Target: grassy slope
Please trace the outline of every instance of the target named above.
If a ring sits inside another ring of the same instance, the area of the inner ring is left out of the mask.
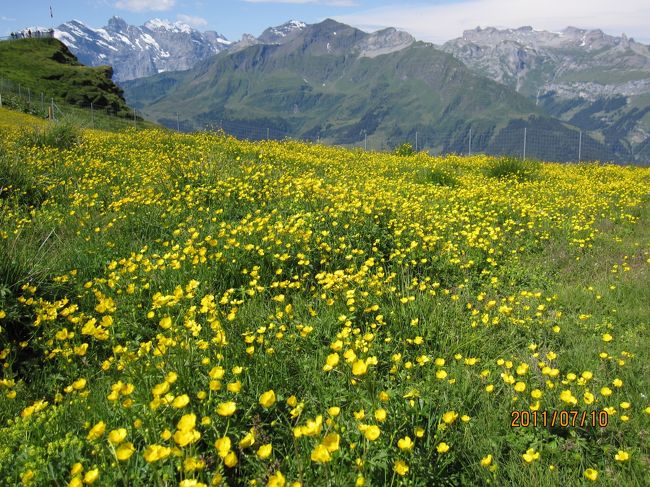
[[[63,43],[57,39],[24,39],[0,43],[0,76],[16,85],[20,84],[23,90],[31,89],[35,101],[39,92],[44,92],[48,99],[54,97],[55,101],[88,106],[91,102],[99,109],[110,107],[116,114],[128,115],[129,111],[122,97],[121,89],[111,81],[112,70],[109,66],[89,67],[80,64]]]
[[[5,258],[0,264],[0,309],[7,311],[3,346],[11,349],[4,374],[17,380],[15,399],[0,398],[0,452],[0,478],[13,484],[32,469],[39,484],[69,482],[71,465],[80,461],[86,471],[98,467],[101,482],[135,485],[170,484],[188,476],[209,480],[220,470],[232,484],[254,479],[264,484],[277,469],[307,485],[349,485],[362,474],[371,485],[401,483],[392,466],[400,458],[411,466],[404,484],[549,486],[581,484],[585,468],[598,469],[600,485],[643,485],[650,460],[648,403],[650,298],[650,211],[648,170],[633,168],[543,165],[530,181],[494,180],[486,158],[405,158],[289,143],[249,144],[216,137],[156,133],[104,134],[88,133],[82,146],[63,152],[18,147],[14,155],[23,176],[16,198],[0,199],[0,235]],[[608,428],[510,428],[510,410],[529,408],[533,387],[543,390],[542,409],[614,409]],[[174,433],[181,414],[191,411],[212,421],[197,427],[203,437],[182,454],[205,459],[208,469],[180,474],[181,457],[146,463],[142,453],[150,443],[176,445],[160,438],[165,428]],[[321,437],[293,439],[292,428],[334,405],[343,407],[335,423],[342,442],[331,463],[321,467],[308,457]],[[366,375],[354,378],[344,360],[329,374],[321,368],[347,318],[361,331],[343,347],[380,360]],[[208,293],[229,296],[217,312],[230,344],[200,349],[198,340],[213,337],[202,312],[195,319],[205,325],[196,337],[189,332],[188,309]],[[116,463],[107,440],[87,441],[88,428],[100,420],[107,421],[107,431],[124,426],[137,451],[129,461]],[[171,370],[180,375],[170,392],[190,395],[190,405],[180,411],[166,405],[151,411],[151,389]],[[79,330],[91,315],[101,319],[96,290],[115,302],[109,342],[86,336]],[[34,318],[64,296],[80,306],[78,325],[61,315],[34,328]],[[151,308],[157,291],[173,296],[175,286],[186,286],[193,278],[201,282],[195,297],[189,290],[178,305]],[[240,464],[224,471],[212,445],[227,430]],[[135,384],[132,406],[113,403],[105,397],[118,380]],[[208,371],[217,363],[226,368],[223,387],[201,402],[195,393],[208,389]],[[87,355],[43,359],[43,350],[76,346],[82,341],[90,343]],[[142,343],[170,335],[178,341],[163,354],[137,352]],[[240,410],[227,421],[215,414],[218,401],[236,400]],[[357,428],[362,424],[379,424],[382,434],[376,442],[367,441]],[[452,410],[472,417],[441,429],[442,413]],[[279,400],[268,412],[257,403],[261,393],[273,388]],[[25,419],[12,419],[40,398],[51,405]],[[294,421],[285,402],[294,393],[306,410]],[[274,452],[270,463],[255,458],[254,450],[270,440]],[[502,380],[502,372],[526,383],[526,393],[517,393]],[[87,395],[63,390],[80,377],[88,378]],[[34,302],[19,302],[22,284],[36,285]],[[251,450],[236,445],[252,427],[258,441]],[[412,452],[400,452],[396,440],[408,435],[416,442]],[[568,388],[579,399],[576,406],[565,405],[557,396]],[[532,447],[542,456],[528,465],[521,455]],[[171,331],[157,326],[165,313],[175,318]],[[240,394],[225,391],[225,382],[241,379]],[[445,358],[445,366],[417,362],[417,357]],[[493,455],[494,472],[478,464],[487,453]],[[539,361],[558,369],[559,377],[544,375]],[[594,373],[586,387],[575,383],[584,370]],[[628,463],[613,460],[618,448],[631,453]],[[375,420],[374,411],[382,406],[389,412],[386,422]],[[67,339],[51,338],[64,327],[77,335]],[[501,323],[473,325],[486,313]],[[587,388],[597,396],[592,407],[582,401]],[[435,449],[442,440],[452,446],[444,455]],[[355,342],[371,330],[376,335],[366,344]],[[381,390],[390,392],[388,403],[377,400]],[[510,317],[496,310],[504,305],[513,307]],[[521,376],[514,370],[523,362],[530,369]],[[232,365],[244,366],[242,375],[232,375]],[[497,359],[513,360],[514,368],[498,364]],[[611,398],[600,393],[604,385],[614,390]],[[414,435],[414,426],[425,428],[421,440]],[[377,263],[362,271],[370,255]],[[26,198],[40,187],[38,201]],[[435,377],[439,369],[449,374],[444,380]],[[623,381],[621,389],[611,384],[615,377]],[[490,383],[496,387],[490,395],[483,389]],[[365,420],[353,416],[365,408]],[[336,281],[337,268],[347,277]],[[275,334],[284,325],[284,339]]]
[[[42,126],[47,122],[38,117],[6,108],[0,108],[0,128],[5,129],[10,129],[20,127],[27,127]]]
[[[134,125],[133,110],[127,106],[120,88],[111,81],[112,70],[109,66],[89,67],[80,64],[63,43],[55,39],[22,39],[13,41],[0,42],[0,77],[2,81],[0,88],[5,106],[44,118],[48,117],[48,107],[50,100],[54,99],[57,107],[54,114],[56,118],[65,118],[82,127],[110,130],[117,130],[134,126],[153,128],[156,124],[145,121],[138,115]],[[31,102],[28,97],[28,89],[31,90]],[[89,110],[92,102],[94,110]],[[42,104],[41,93],[44,93]]]

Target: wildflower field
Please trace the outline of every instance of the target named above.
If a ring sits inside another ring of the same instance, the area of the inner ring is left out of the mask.
[[[160,131],[109,133],[88,131],[62,149],[6,125],[0,139],[0,485],[332,485],[647,485],[650,466],[650,224],[650,170],[631,167],[521,163],[482,156],[460,157],[400,156],[288,142],[244,142],[213,134],[183,135]]]

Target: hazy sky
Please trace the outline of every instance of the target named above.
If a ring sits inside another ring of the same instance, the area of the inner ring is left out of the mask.
[[[154,17],[183,21],[203,30],[215,30],[232,40],[238,40],[243,33],[258,35],[268,26],[280,24],[290,19],[314,23],[330,17],[369,31],[391,26],[406,30],[419,39],[439,43],[460,36],[463,30],[478,26],[517,27],[528,25],[538,29],[558,31],[570,25],[583,28],[599,28],[610,34],[617,35],[624,33],[650,45],[650,0],[447,0],[400,2],[395,0],[229,0],[78,0],[74,1],[36,0],[13,1],[3,0],[3,6],[0,10],[0,35],[7,35],[10,31],[37,25],[50,27],[71,19],[80,19],[92,27],[102,27],[110,16],[118,15],[130,23],[139,25]],[[54,15],[50,19],[50,5]]]

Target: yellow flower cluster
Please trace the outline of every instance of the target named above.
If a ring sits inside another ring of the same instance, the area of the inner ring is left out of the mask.
[[[603,242],[615,248],[619,240],[641,220],[650,187],[649,170],[601,165],[541,165],[536,180],[489,177],[490,157],[402,157],[289,142],[250,143],[208,134],[186,135],[149,131],[109,134],[88,131],[76,149],[20,148],[24,167],[44,197],[25,205],[31,186],[0,200],[0,246],[17,270],[31,252],[33,264],[0,299],[0,388],[0,410],[10,420],[0,428],[0,474],[10,481],[86,484],[176,483],[185,487],[236,482],[252,485],[378,485],[390,482],[434,486],[474,477],[477,484],[518,483],[517,470],[573,475],[594,481],[610,474],[620,480],[648,448],[638,442],[649,414],[637,346],[625,317],[601,304],[619,299],[626,275],[647,277],[650,252],[642,245],[604,273],[608,280],[577,296],[561,290],[551,266],[566,262],[590,279],[593,267],[580,267]],[[546,429],[512,430],[506,412],[519,411],[519,420],[568,410],[587,410],[589,422],[607,419],[619,432],[580,437],[585,450],[602,454],[559,456],[548,445]],[[456,185],[439,185],[426,177],[440,170],[455,175]],[[23,371],[42,370],[47,379],[32,387]],[[602,456],[603,464],[584,466]],[[9,133],[2,145],[18,138]]]

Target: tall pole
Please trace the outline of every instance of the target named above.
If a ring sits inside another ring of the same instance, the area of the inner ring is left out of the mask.
[[[579,134],[579,138],[578,155],[578,162],[581,162],[581,155],[582,137],[582,131],[580,131]]]
[[[527,129],[525,126],[524,130],[524,134],[523,149],[523,160],[527,159],[526,158],[526,145],[527,133]]]
[[[470,127],[469,132],[469,141],[468,154],[470,157],[472,153],[471,149],[472,139],[472,130]]]

